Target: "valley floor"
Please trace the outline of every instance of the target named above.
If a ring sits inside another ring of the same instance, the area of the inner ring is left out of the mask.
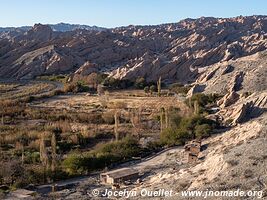
[[[237,126],[227,131],[218,134],[202,142],[205,148],[201,153],[203,158],[193,164],[186,163],[184,156],[184,151],[182,147],[176,147],[165,150],[151,157],[138,161],[125,163],[119,167],[130,167],[138,170],[142,175],[139,180],[128,185],[125,185],[117,190],[137,191],[137,194],[144,189],[152,191],[157,191],[161,189],[174,192],[174,196],[163,199],[186,199],[181,196],[183,191],[189,190],[208,191],[230,191],[238,189],[244,191],[264,191],[256,194],[260,196],[266,195],[267,172],[266,170],[267,162],[267,141],[266,137],[267,131],[267,113],[258,118]],[[40,199],[49,199],[53,197],[57,199],[102,199],[106,189],[111,191],[111,187],[100,183],[98,173],[89,177],[85,177],[74,180],[58,183],[62,185],[70,184],[70,188],[50,194],[40,197]],[[92,196],[92,191],[97,189],[100,192],[98,197]],[[151,197],[142,197],[138,196],[129,199],[151,199]],[[211,197],[208,199],[226,199],[221,197]],[[259,197],[255,196],[246,199],[256,199]],[[162,197],[153,197],[153,199],[162,199]]]

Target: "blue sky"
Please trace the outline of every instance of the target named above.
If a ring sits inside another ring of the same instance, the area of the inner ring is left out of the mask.
[[[267,0],[0,0],[0,27],[13,26],[32,25],[35,23],[57,23],[62,22],[71,23],[75,23],[108,27],[123,26],[133,24],[137,25],[166,23],[171,22],[176,22],[185,18],[195,18],[203,16],[226,17],[230,17],[242,15],[267,15]]]

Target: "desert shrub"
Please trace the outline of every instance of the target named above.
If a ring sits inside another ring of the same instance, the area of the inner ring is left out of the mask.
[[[28,164],[33,164],[40,163],[40,153],[38,152],[30,152],[28,151],[24,153],[25,157],[25,161],[24,162]]]
[[[90,88],[83,83],[85,82],[79,81],[75,82],[67,83],[64,85],[64,92],[71,92],[73,93],[86,92],[90,90]]]
[[[208,105],[213,104],[214,104],[219,97],[219,95],[215,94],[208,94],[208,95],[201,93],[196,93],[191,97],[184,102],[190,107],[194,107],[194,105],[196,102],[199,107],[199,113],[204,113],[206,111],[205,109]]]
[[[102,123],[102,117],[100,113],[75,113],[75,114],[70,117],[74,120],[72,121],[74,121],[82,123],[91,123],[95,124]]]
[[[114,116],[115,112],[113,111],[109,111],[104,113],[103,112],[102,117],[105,123],[110,124],[114,124]]]
[[[194,131],[194,130],[197,124],[198,125],[207,124],[213,127],[214,125],[215,127],[215,122],[200,115],[193,115],[193,116],[182,118],[181,122],[180,123],[180,127],[187,130]]]
[[[182,119],[182,118],[179,113],[180,109],[178,108],[171,108],[168,110],[169,126],[169,127],[176,128],[178,128],[180,123]]]
[[[14,118],[25,114],[26,103],[22,101],[23,102],[19,102],[14,100],[4,100],[0,101],[0,116],[8,116],[12,118]]]
[[[123,80],[112,78],[113,77],[108,77],[106,78],[102,81],[102,83],[103,85],[110,88],[111,89],[125,89],[133,86],[134,83],[131,81],[127,79],[121,79]]]
[[[63,133],[72,132],[72,129],[69,121],[67,120],[61,120],[54,122],[55,123],[51,126],[50,126],[46,128],[56,134],[57,140],[60,140],[60,134]]]
[[[195,128],[195,135],[196,137],[202,139],[200,138],[204,138],[207,137],[211,135],[212,127],[208,124],[203,124],[199,125],[196,125]]]
[[[131,137],[127,137],[119,141],[111,142],[99,147],[96,151],[98,153],[103,153],[114,154],[112,155],[117,156],[120,158],[126,158],[134,156],[139,153],[140,153],[140,149],[137,140]]]
[[[188,92],[190,88],[189,86],[185,86],[179,83],[175,83],[171,85],[170,85],[169,89],[171,92],[178,93],[187,94],[187,92]]]

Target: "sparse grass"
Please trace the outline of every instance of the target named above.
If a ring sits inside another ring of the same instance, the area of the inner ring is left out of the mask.
[[[48,92],[53,90],[55,86],[51,84],[47,83],[30,83],[28,84],[24,83],[22,84],[15,84],[17,85],[12,84],[8,86],[3,86],[2,84],[2,88],[4,87],[7,89],[5,90],[1,90],[0,88],[0,100],[11,99],[20,99],[25,98],[43,93]],[[1,84],[0,82],[0,86],[1,88]]]
[[[78,152],[82,155],[86,155],[86,163],[82,163],[82,167],[75,171],[76,174],[80,172],[84,173],[88,170],[92,170],[99,169],[114,163],[129,160],[133,156],[138,156],[143,153],[148,154],[151,150],[155,151],[162,147],[158,142],[148,145],[146,149],[140,148],[136,139],[126,141],[128,137],[134,133],[131,121],[132,111],[141,108],[140,136],[147,134],[151,137],[158,139],[160,130],[158,126],[152,131],[141,124],[149,122],[153,122],[157,124],[156,120],[150,118],[154,113],[158,112],[158,108],[163,104],[174,106],[179,106],[180,109],[174,112],[187,113],[187,108],[184,104],[169,97],[152,97],[145,96],[144,92],[140,90],[113,92],[105,99],[107,106],[102,106],[100,97],[96,96],[66,95],[54,98],[40,99],[27,93],[20,89],[23,93],[24,98],[7,99],[0,102],[0,114],[3,114],[4,124],[0,125],[0,147],[3,153],[1,160],[8,163],[10,158],[17,160],[21,160],[23,151],[24,159],[25,173],[29,171],[28,178],[24,178],[26,182],[21,182],[21,176],[16,178],[16,186],[20,186],[29,183],[36,183],[47,182],[41,178],[34,179],[33,176],[44,176],[40,160],[40,137],[42,133],[46,133],[45,144],[50,158],[51,156],[51,136],[53,132],[57,132],[57,151],[59,155],[59,167],[60,169],[63,159],[74,152]],[[110,142],[114,137],[114,111],[120,111],[119,121],[120,120],[119,128],[121,141],[115,142]],[[61,94],[61,91],[54,91],[54,95]],[[132,94],[136,94],[138,97],[128,97]],[[13,90],[15,86],[10,86],[9,90]],[[65,102],[65,97],[70,100]],[[49,174],[49,168],[45,173]],[[38,95],[40,90],[36,89]],[[59,169],[59,174],[63,170]],[[25,91],[27,87],[26,84],[24,89]],[[47,97],[51,97],[49,93]],[[70,99],[74,96],[74,100]],[[57,101],[61,103],[54,103]]]
[[[44,80],[55,81],[59,82],[66,83],[67,79],[68,79],[68,75],[52,75],[50,76],[41,76],[37,77],[37,79]]]

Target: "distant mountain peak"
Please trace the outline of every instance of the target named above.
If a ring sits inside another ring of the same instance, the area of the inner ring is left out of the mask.
[[[45,24],[45,25],[40,23],[36,23],[33,27],[37,26],[44,26],[46,25],[51,27],[53,31],[62,32],[73,31],[79,29],[88,30],[99,31],[103,31],[107,29],[105,28],[96,26],[92,26],[76,24],[72,24],[61,22],[57,24]],[[27,31],[31,29],[32,27],[30,26],[24,26],[20,27],[0,27],[0,32],[17,31]]]

